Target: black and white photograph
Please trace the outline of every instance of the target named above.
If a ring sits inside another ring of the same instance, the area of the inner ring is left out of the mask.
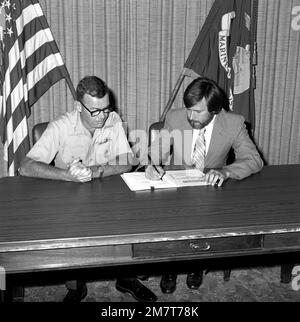
[[[67,304],[92,303],[97,319],[201,319],[203,302],[300,302],[300,0],[0,0],[0,305],[15,302],[60,302],[63,310]]]

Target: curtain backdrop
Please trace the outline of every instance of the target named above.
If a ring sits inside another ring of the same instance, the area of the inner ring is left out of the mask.
[[[80,79],[86,75],[94,74],[105,80],[115,95],[120,114],[130,130],[139,129],[147,130],[150,124],[158,120],[183,67],[185,61],[212,5],[213,0],[39,0],[65,62],[75,87]],[[300,107],[299,97],[300,79],[299,47],[300,31],[292,29],[291,22],[293,18],[292,11],[295,6],[300,6],[300,0],[259,0],[258,32],[258,53],[256,103],[256,117],[255,140],[265,159],[270,164],[300,163],[300,135],[299,131]],[[61,114],[73,108],[72,97],[64,79],[51,88],[33,107],[29,122],[29,132],[36,123],[52,120]],[[185,80],[174,103],[174,107],[181,107],[183,92],[189,80]],[[2,146],[0,152],[0,177],[6,174],[3,158]]]
[[[266,160],[270,164],[279,164],[300,163],[300,133],[299,129],[300,125],[300,0],[259,0],[258,33],[257,38],[258,46],[257,87],[255,95],[256,103],[256,128],[255,133],[256,141]]]

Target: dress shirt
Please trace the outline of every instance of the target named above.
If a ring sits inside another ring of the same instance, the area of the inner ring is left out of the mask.
[[[63,169],[67,169],[69,165],[73,160],[78,158],[82,160],[83,164],[87,166],[98,165],[103,165],[114,159],[121,154],[132,153],[125,134],[122,124],[122,120],[116,112],[111,112],[105,124],[102,128],[96,129],[93,135],[83,126],[80,116],[80,112],[75,109],[65,114],[56,120],[50,123],[41,137],[27,154],[28,157],[34,160],[49,164],[55,157],[55,166]]]
[[[214,116],[211,122],[206,126],[202,129],[193,129],[193,136],[191,153],[191,157],[192,159],[195,143],[200,131],[205,131],[204,138],[205,136],[205,145],[206,149],[205,154],[206,155],[209,148],[210,143],[215,119],[216,116]]]

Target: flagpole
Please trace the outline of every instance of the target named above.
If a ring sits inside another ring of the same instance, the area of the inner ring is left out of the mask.
[[[74,100],[76,100],[76,92],[72,81],[71,80],[69,73],[67,72],[68,74],[66,78],[66,81],[72,95]]]
[[[159,121],[162,122],[163,122],[165,118],[167,113],[170,109],[175,99],[179,89],[183,81],[185,76],[188,69],[184,67],[180,75],[172,92],[168,102],[167,103],[161,116]]]
[[[257,38],[256,40],[257,26],[258,4],[258,0],[251,0],[251,13],[250,36],[250,48],[251,52],[250,59],[250,107],[252,110],[252,115],[250,119],[251,124],[251,128],[250,128],[252,136],[254,136],[255,124],[255,104],[254,91],[256,87],[256,76],[257,54]]]

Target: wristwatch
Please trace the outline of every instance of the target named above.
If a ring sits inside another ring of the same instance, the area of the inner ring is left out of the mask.
[[[96,166],[96,170],[92,170],[92,178],[101,178],[103,177],[104,169],[102,166],[98,166],[97,168]]]

